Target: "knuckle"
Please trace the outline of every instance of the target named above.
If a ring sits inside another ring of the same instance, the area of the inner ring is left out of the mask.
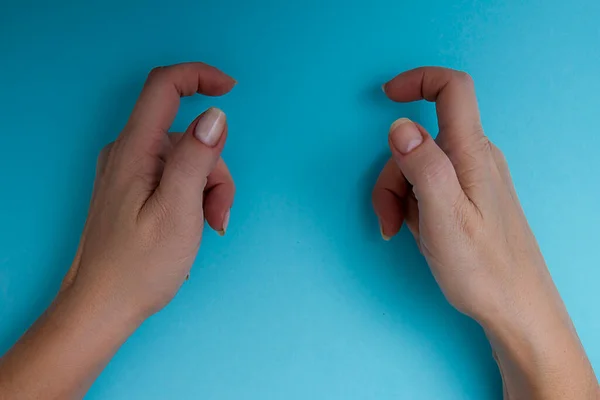
[[[492,159],[498,169],[503,176],[510,176],[509,168],[508,163],[504,154],[497,146],[490,142],[490,152],[492,156]]]
[[[115,152],[116,142],[112,142],[103,147],[99,153],[96,160],[96,167],[99,172],[103,172],[107,165],[112,154]]]
[[[148,75],[148,78],[153,78],[161,74],[163,69],[165,69],[161,66],[158,66],[151,69]]]
[[[160,181],[160,173],[149,173],[139,169],[132,169],[130,172],[134,179],[140,183],[144,187],[148,187],[152,188],[157,186]]]
[[[465,209],[466,208],[463,203],[459,201],[460,202],[456,202],[452,208],[454,219],[459,229],[459,232],[466,233],[469,237],[472,225],[471,220],[468,216],[468,214]]]
[[[483,146],[489,148],[490,141],[486,135],[480,120],[478,120],[474,122],[472,129],[474,137],[476,137],[480,138],[480,141]]]
[[[466,153],[470,156],[475,157],[483,155],[487,156],[490,152],[490,144],[489,140],[486,136],[482,134],[483,130],[478,126],[474,126],[473,129],[476,133],[471,136],[469,141],[461,145],[462,152]]]
[[[167,73],[168,71],[168,67],[160,66],[151,69],[149,73],[147,78],[147,82],[155,82],[162,81]]]
[[[435,185],[440,182],[446,181],[452,177],[453,167],[450,161],[447,157],[440,157],[436,159],[426,162],[423,167],[421,173],[425,184],[429,186],[431,185]]]
[[[156,191],[154,195],[152,207],[150,211],[151,217],[143,219],[142,226],[142,235],[147,243],[154,245],[165,240],[175,239],[180,243],[184,243],[189,240],[196,237],[200,234],[202,229],[203,213],[201,209],[191,212],[187,211],[187,207],[183,207],[184,202],[178,196],[171,193],[167,196],[160,191]]]
[[[161,195],[160,191],[156,191],[154,195],[153,202],[150,212],[152,218],[145,218],[141,220],[140,229],[143,240],[151,246],[153,246],[174,234],[177,226],[176,219],[177,211],[169,201]]]
[[[471,75],[468,73],[464,71],[456,71],[455,74],[455,79],[459,82],[466,86],[470,87],[474,87],[474,81]]]
[[[154,194],[154,205],[152,213],[156,221],[170,220],[173,208],[169,201],[166,199],[161,190],[156,190]]]
[[[197,177],[205,174],[202,174],[202,171],[198,164],[186,159],[182,158],[178,158],[174,157],[171,162],[173,163],[173,167],[182,177],[186,178],[190,178]]]
[[[106,145],[101,149],[100,154],[104,154],[108,153],[112,149],[115,144],[115,142],[110,142],[110,143]]]
[[[112,150],[115,146],[115,142],[111,142],[102,148],[98,155],[98,160],[101,160],[105,158],[110,154]]]
[[[483,134],[483,130],[480,126],[481,125],[473,127],[476,132],[472,137],[477,138],[469,145],[465,146],[464,152],[476,160],[483,160],[488,159],[491,153],[491,143],[487,137]]]
[[[489,145],[490,151],[492,155],[496,161],[500,161],[504,164],[506,163],[506,159],[504,153],[494,144],[490,141],[489,140]]]
[[[149,83],[157,80],[161,73],[162,67],[153,67],[148,74],[146,81]]]
[[[456,200],[453,207],[452,207],[454,219],[457,226],[462,235],[472,241],[483,233],[483,228],[477,215],[471,211],[471,206],[465,198],[462,197]]]
[[[491,144],[489,140],[485,135],[477,133],[472,136],[473,139],[463,144],[452,154],[458,162],[457,169],[459,176],[469,172],[476,172],[486,165],[491,156]]]

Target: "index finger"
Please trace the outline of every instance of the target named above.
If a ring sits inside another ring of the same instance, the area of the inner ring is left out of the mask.
[[[464,141],[474,135],[482,135],[481,125],[478,106],[473,81],[467,73],[440,67],[420,67],[400,74],[382,86],[388,98],[398,102],[410,102],[424,99],[431,102],[436,102],[436,107],[439,128],[441,134],[450,136],[451,141]]]
[[[191,62],[155,68],[150,72],[139,98],[129,119],[128,126],[132,129],[126,130],[134,134],[140,130],[166,134],[171,126],[179,108],[180,98],[198,93],[210,96],[219,96],[228,93],[236,83],[234,79],[222,72],[216,68],[200,62]]]

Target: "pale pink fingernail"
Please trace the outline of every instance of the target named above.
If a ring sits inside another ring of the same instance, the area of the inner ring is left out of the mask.
[[[210,108],[202,114],[199,119],[194,132],[194,136],[204,144],[211,147],[215,146],[218,142],[224,130],[226,119],[225,113],[217,108]]]
[[[396,150],[402,154],[407,154],[420,145],[423,141],[423,136],[415,124],[410,120],[406,118],[400,118],[393,123],[390,129],[390,137],[392,144],[396,149]]]
[[[226,232],[229,223],[230,217],[230,210],[228,210],[225,215],[223,221],[222,226],[222,230],[221,230],[218,232],[220,236],[224,236]]]

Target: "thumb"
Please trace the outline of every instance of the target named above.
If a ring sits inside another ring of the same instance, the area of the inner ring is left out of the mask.
[[[400,118],[391,125],[389,136],[389,142],[393,157],[403,174],[412,186],[420,207],[439,209],[441,207],[452,207],[464,194],[451,161],[424,128],[406,118]]]
[[[227,131],[226,116],[222,111],[216,108],[210,108],[193,121],[175,147],[166,162],[160,183],[155,193],[168,207],[178,211],[184,218],[202,211],[203,192],[207,183],[208,176],[216,166],[225,143]]]

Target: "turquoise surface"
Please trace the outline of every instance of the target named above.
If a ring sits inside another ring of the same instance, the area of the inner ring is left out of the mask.
[[[7,350],[50,302],[74,254],[86,216],[97,152],[120,132],[150,68],[194,59],[210,63],[233,75],[240,83],[229,95],[215,100],[198,96],[184,101],[173,129],[182,131],[197,114],[214,104],[227,112],[231,131],[224,155],[239,188],[227,237],[208,232],[189,280],[168,307],[145,323],[122,348],[91,389],[88,399],[501,399],[501,381],[484,334],[476,324],[452,309],[446,302],[406,230],[388,244],[381,240],[370,204],[370,190],[388,154],[386,137],[390,122],[401,116],[411,117],[435,132],[435,116],[432,104],[396,105],[385,98],[379,86],[397,73],[416,66],[433,64],[468,70],[475,79],[486,133],[507,155],[521,200],[594,367],[600,368],[599,282],[600,170],[598,119],[600,102],[600,2],[593,0],[400,1],[396,0],[262,1],[120,1],[88,2],[3,0],[0,6],[0,171],[0,352]]]

